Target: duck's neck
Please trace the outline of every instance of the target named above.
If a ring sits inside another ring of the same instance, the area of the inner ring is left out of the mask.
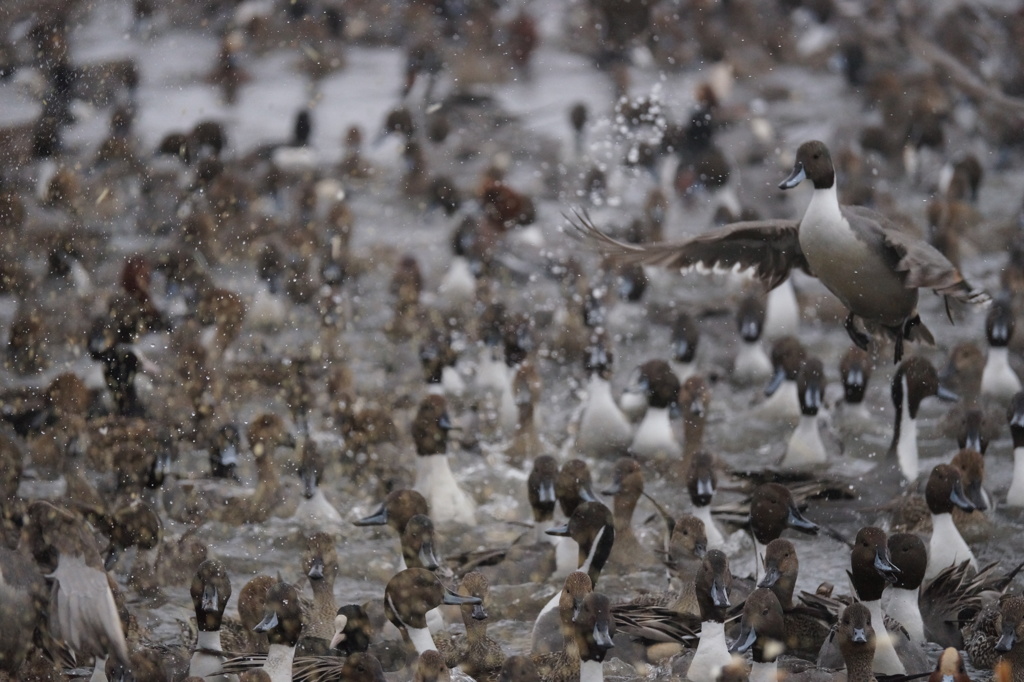
[[[272,682],[292,682],[292,666],[295,653],[295,647],[282,644],[270,644],[266,660],[264,664],[263,668],[269,675]]]
[[[925,580],[930,580],[936,577],[941,570],[953,564],[957,564],[968,559],[972,567],[977,571],[977,563],[972,552],[962,537],[953,520],[951,513],[933,514],[932,518],[933,528],[929,546],[929,559],[926,571]]]
[[[93,671],[89,682],[107,682],[108,679],[105,673],[105,669],[107,658],[106,656],[102,657],[97,656],[95,659]]]
[[[406,626],[409,638],[419,655],[428,650],[437,651],[434,641],[430,632],[429,628],[415,628]]]
[[[1024,506],[1024,446],[1020,447],[1015,447],[1013,451],[1014,461],[1013,475],[1011,485],[1007,494],[1006,504],[1019,507]]]
[[[861,602],[868,608],[871,615],[871,625],[875,632],[880,634],[876,639],[876,648],[872,665],[872,672],[887,675],[902,675],[907,673],[905,667],[898,657],[892,642],[884,626],[884,617],[880,600],[875,600]]]
[[[613,511],[615,531],[617,536],[623,533],[633,534],[632,523],[635,508],[639,498],[631,493],[621,493],[616,495],[613,500]]]
[[[831,187],[814,190],[800,226],[801,233],[806,229],[813,231],[826,230],[839,224],[842,219],[836,185],[834,181]]]
[[[219,682],[227,678],[220,675],[224,657],[213,652],[222,652],[220,630],[207,632],[201,631],[197,635],[196,649],[191,658],[189,668],[189,675]]]
[[[197,634],[196,648],[219,652],[222,651],[221,636],[220,629],[213,631],[199,631]]]
[[[1003,347],[989,346],[985,367],[984,366],[982,384],[986,384],[985,378],[990,375],[993,377],[1006,375],[1016,377],[1016,375],[1009,362],[1009,355],[1007,347]]]
[[[309,624],[309,635],[330,640],[334,633],[333,623],[337,610],[333,589],[333,579],[329,580],[323,579],[310,581],[314,599],[313,610]]]
[[[602,413],[617,412],[621,412],[613,397],[610,382],[595,373],[591,377],[589,381],[587,390],[588,408],[591,410],[598,410]]]
[[[925,639],[923,622],[918,601],[919,593],[918,589],[908,589],[891,587],[887,590],[888,600],[886,611],[889,616],[904,626],[913,641],[923,643]]]
[[[694,506],[692,514],[704,523],[705,531],[707,538],[707,545],[708,549],[720,548],[725,542],[724,536],[712,518],[710,505]]]
[[[631,448],[635,450],[649,451],[667,448],[671,450],[678,450],[678,445],[671,427],[669,409],[665,408],[648,407],[638,428]]]
[[[873,665],[873,655],[868,649],[861,651],[859,650],[845,659],[847,670],[847,682],[877,682],[872,669]]]
[[[610,553],[614,538],[614,528],[604,524],[595,536],[587,555],[578,568],[578,570],[588,573],[592,581],[592,585],[596,588],[598,578]]]
[[[753,662],[749,676],[749,682],[778,682],[778,667],[776,661],[768,662],[757,662]]]
[[[821,436],[816,415],[801,415],[796,428],[790,438],[785,455],[782,461],[782,466],[808,466],[827,463],[827,456]]]
[[[702,416],[692,415],[688,414],[683,421],[684,449],[684,456],[691,457],[697,453],[702,447],[706,421]]]
[[[918,475],[919,460],[918,449],[918,427],[916,419],[911,416],[908,401],[908,391],[905,378],[904,377],[903,397],[895,427],[894,437],[895,441],[895,450],[902,475],[908,481],[915,481]]]
[[[726,642],[723,622],[705,621],[701,625],[701,629],[697,648],[687,673],[688,678],[697,682],[709,682],[716,679],[719,670],[730,662],[731,658]]]
[[[580,682],[603,682],[603,663],[596,661],[581,661],[580,674]]]

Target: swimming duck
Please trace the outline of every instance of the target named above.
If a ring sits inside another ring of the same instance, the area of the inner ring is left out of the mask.
[[[737,308],[736,321],[741,343],[734,362],[731,375],[733,381],[743,384],[759,383],[768,380],[772,375],[772,364],[760,341],[762,336],[765,316],[765,301],[763,295],[750,293],[742,298]]]
[[[547,534],[562,537],[567,536],[572,538],[578,546],[577,569],[588,574],[593,584],[596,583],[611,553],[615,536],[614,518],[611,511],[602,503],[587,501],[577,505],[567,524],[548,529]],[[540,611],[534,624],[532,636],[532,652],[537,653],[545,651],[554,638],[552,634],[557,628],[557,612],[559,594],[555,594]]]
[[[981,393],[1002,400],[1007,400],[1022,389],[1021,380],[1009,363],[1009,345],[1013,337],[1015,325],[1012,307],[1008,300],[1000,298],[994,302],[986,318],[986,336],[989,346],[981,382]]]
[[[670,474],[674,471],[687,471],[693,459],[703,446],[705,428],[712,396],[710,386],[703,376],[693,375],[682,382],[677,402],[683,420],[683,455],[681,467],[669,469]]]
[[[447,588],[428,570],[419,568],[410,568],[396,574],[386,585],[384,598],[385,612],[390,622],[401,631],[404,640],[415,648],[416,652],[420,654],[428,650],[438,651],[426,622],[426,613],[443,604],[460,606],[464,604],[476,605],[481,603],[481,598],[459,596]]]
[[[459,486],[450,469],[447,451],[448,433],[452,426],[448,416],[446,401],[442,396],[430,395],[422,400],[411,427],[417,455],[417,474],[414,488],[422,494],[427,501],[431,512],[431,518],[440,523],[454,522],[466,525],[474,525],[476,505],[472,498]]]
[[[651,360],[640,367],[639,384],[646,396],[647,409],[629,447],[629,452],[642,461],[662,466],[681,457],[683,450],[676,438],[670,423],[671,410],[678,405],[680,386],[678,379],[667,362],[662,360]]]
[[[547,543],[551,540],[552,536],[547,535],[546,530],[553,518],[557,501],[556,492],[556,483],[559,473],[557,462],[551,455],[541,455],[534,460],[527,482],[528,499],[531,508],[536,535],[536,543]]]
[[[695,589],[700,612],[701,626],[699,644],[686,674],[687,678],[695,682],[712,682],[716,677],[720,669],[730,663],[732,659],[727,647],[724,630],[726,611],[731,605],[729,597],[732,581],[728,558],[719,550],[709,550],[704,558],[695,580]]]
[[[53,582],[50,605],[50,626],[54,636],[64,641],[78,656],[95,658],[94,679],[104,679],[104,668],[109,657],[126,666],[130,666],[128,647],[113,595],[95,542],[85,521],[74,513],[60,509],[43,500],[29,504],[27,528],[31,551],[44,570],[52,574]]]
[[[419,355],[421,364],[427,384],[427,392],[431,394],[443,395],[457,404],[465,392],[465,384],[457,370],[458,355],[453,345],[451,335],[445,331],[436,329],[420,344]]]
[[[611,614],[610,602],[607,596],[597,592],[591,592],[584,599],[573,619],[573,635],[580,660],[580,671],[579,682],[603,682],[603,662],[608,653],[614,646],[613,639],[615,635],[615,622]]]
[[[717,475],[715,469],[714,457],[706,452],[699,452],[694,455],[691,465],[686,473],[686,484],[692,507],[692,514],[703,522],[707,537],[707,547],[713,549],[721,549],[725,542],[725,537],[711,516],[711,502],[717,486]]]
[[[841,419],[845,427],[852,430],[861,424],[865,425],[871,421],[871,417],[864,399],[873,369],[873,365],[867,352],[855,346],[851,346],[843,355],[840,360],[840,375],[844,394],[841,403]]]
[[[334,635],[334,623],[337,611],[334,595],[334,585],[339,569],[339,564],[334,539],[329,533],[319,532],[307,537],[302,559],[303,570],[309,581],[313,594],[313,603],[304,623],[301,648],[306,651],[326,650],[330,641]],[[319,642],[305,642],[309,639],[321,640],[323,645],[318,647]]]
[[[539,674],[537,679],[547,682],[575,682],[579,675],[580,663],[578,644],[575,635],[574,617],[587,595],[593,593],[593,584],[586,572],[576,571],[567,576],[562,589],[557,596],[558,622],[558,631],[552,633],[540,651],[535,650],[531,658]],[[561,642],[553,641],[560,635]]]
[[[902,360],[904,339],[935,342],[917,313],[918,288],[926,287],[963,302],[984,303],[991,299],[985,291],[971,287],[956,268],[934,248],[902,231],[894,222],[868,208],[839,206],[832,156],[824,143],[815,140],[803,143],[797,151],[794,168],[779,188],[792,189],[808,178],[814,184],[814,193],[801,221],[755,221],[738,223],[681,242],[641,246],[626,245],[606,237],[584,218],[577,217],[582,231],[600,243],[602,250],[624,259],[672,268],[686,269],[693,266],[754,268],[754,275],[772,289],[780,284],[794,268],[801,268],[817,277],[850,310],[844,325],[853,343],[866,350],[870,339],[855,327],[855,317],[883,328],[895,341],[894,361]]]
[[[298,594],[294,587],[287,583],[280,582],[270,587],[266,594],[263,619],[253,628],[254,632],[267,634],[269,644],[269,649],[262,669],[268,673],[272,682],[292,682],[292,668],[296,647],[302,631],[301,609]]]
[[[464,604],[460,607],[466,631],[464,638],[448,640],[444,646],[437,642],[441,651],[445,653],[444,662],[450,668],[459,667],[464,673],[477,680],[494,678],[506,658],[500,644],[487,635],[486,611],[489,589],[488,580],[479,572],[470,572],[464,576],[457,592],[463,596],[476,597],[481,600],[479,604]]]
[[[247,582],[239,592],[237,601],[238,621],[225,618],[221,622],[222,640],[226,651],[233,651],[266,654],[269,648],[269,641],[266,632],[257,632],[253,629],[263,620],[267,593],[278,581],[266,575],[258,575]]]
[[[914,642],[923,643],[927,640],[925,634],[925,627],[919,604],[920,587],[924,580],[928,559],[928,554],[923,540],[913,533],[898,533],[889,536],[887,542],[891,563],[898,569],[893,575],[893,582],[883,595],[885,599],[884,607],[887,615],[901,624]]]
[[[375,513],[354,522],[355,526],[366,526],[387,525],[397,533],[400,538],[404,535],[407,525],[412,518],[418,515],[426,515],[429,509],[425,499],[418,491],[407,489],[403,489],[390,492]],[[403,544],[403,551],[400,557],[400,571],[408,567],[405,563]]]
[[[863,527],[858,532],[851,553],[851,567],[850,576],[855,596],[870,612],[872,628],[878,633],[888,633],[885,637],[877,636],[872,668],[873,672],[884,674],[906,674],[908,670],[913,671],[924,669],[926,665],[920,646],[914,642],[900,624],[890,620],[886,622],[882,611],[881,600],[885,588],[892,582],[897,570],[891,562],[887,545],[885,532],[875,527]],[[838,668],[837,643],[831,636],[819,651],[818,666],[829,668]]]
[[[932,517],[933,530],[929,544],[929,559],[924,581],[930,581],[943,569],[964,560],[969,560],[972,567],[977,570],[978,566],[973,554],[953,522],[952,511],[956,506],[966,511],[972,511],[976,508],[965,496],[958,470],[949,465],[940,464],[933,468],[926,485],[925,498]]]
[[[769,417],[794,421],[800,418],[801,410],[797,387],[797,378],[806,357],[806,350],[797,338],[792,336],[785,336],[775,341],[771,350],[772,375],[763,393],[768,397],[756,409],[759,414]]]
[[[803,467],[827,464],[828,456],[821,438],[818,422],[818,413],[823,403],[824,391],[824,369],[820,360],[812,357],[804,360],[797,376],[797,393],[801,415],[797,426],[788,441],[786,451],[780,463],[781,467]]]
[[[767,544],[778,538],[787,527],[809,534],[818,534],[819,526],[805,518],[797,506],[789,489],[779,483],[764,483],[755,488],[751,496],[749,523],[755,546],[755,578],[760,564],[759,558],[764,556]]]
[[[599,501],[593,490],[591,472],[586,462],[580,459],[571,459],[563,464],[558,473],[555,483],[555,495],[562,513],[566,519],[570,519],[578,506],[584,502],[595,502]],[[551,536],[545,527],[543,533],[548,537],[556,537],[556,575],[567,575],[578,567],[578,548],[573,537]]]
[[[611,390],[611,377],[613,365],[613,355],[602,339],[595,339],[590,345],[584,357],[584,367],[589,376],[586,392],[586,401],[583,407],[574,448],[579,454],[599,457],[603,457],[623,451],[632,441],[632,428],[624,413],[615,402]]]
[[[636,461],[630,458],[621,458],[616,464],[613,470],[613,484],[601,493],[605,495],[612,495],[615,527],[615,540],[608,561],[609,567],[620,572],[631,573],[655,565],[657,562],[652,551],[642,545],[635,535],[632,525],[635,506],[644,492],[644,482],[642,469]]]
[[[922,401],[927,397],[936,396],[943,400],[953,401],[958,398],[939,383],[938,373],[929,361],[917,355],[901,362],[892,379],[892,401],[895,408],[894,431],[887,457],[891,463],[894,457],[904,481],[915,481],[919,475],[917,437],[917,415]]]
[[[221,674],[225,658],[221,641],[221,623],[227,602],[231,595],[231,585],[227,570],[222,563],[214,559],[209,559],[202,563],[193,578],[190,588],[190,593],[195,611],[198,634],[194,652],[189,665],[189,675],[203,678],[215,682],[227,682],[231,677]]]
[[[294,447],[296,443],[281,417],[273,413],[264,413],[253,419],[248,428],[248,441],[255,460],[258,477],[256,489],[251,494],[224,498],[219,507],[215,506],[213,510],[215,517],[224,522],[237,525],[262,522],[278,511],[283,500],[283,491],[274,457],[275,447]]]
[[[298,473],[303,485],[302,492],[302,498],[292,517],[306,523],[332,525],[336,526],[342,524],[342,516],[335,506],[326,499],[323,489],[320,485],[324,467],[324,458],[316,443],[307,438],[302,443],[302,458]]]
[[[814,659],[829,634],[830,626],[820,612],[793,601],[793,595],[799,571],[799,561],[796,549],[792,542],[783,538],[777,538],[766,545],[763,560],[764,576],[758,584],[758,588],[769,588],[777,597],[784,615],[785,635],[784,640],[786,651],[795,655]]]
[[[739,634],[728,651],[743,654],[752,648],[753,662],[749,678],[751,682],[775,682],[778,678],[778,668],[777,659],[787,648],[788,625],[785,619],[783,609],[775,593],[770,589],[758,587],[745,599]]]
[[[162,522],[153,507],[140,499],[136,498],[118,508],[101,521],[101,525],[107,527],[110,544],[107,550],[104,565],[104,570],[111,570],[121,552],[132,547],[136,547],[136,555],[128,574],[127,584],[141,593],[152,595],[159,590],[161,581],[157,571],[166,566],[166,562],[160,562],[163,536]]]
[[[950,463],[960,474],[962,487],[966,498],[974,507],[974,511],[966,511],[954,506],[953,518],[954,523],[964,538],[972,542],[983,541],[992,535],[992,520],[988,514],[993,508],[991,497],[984,486],[985,460],[981,453],[971,448],[963,448],[955,454]]]
[[[435,533],[434,526],[430,518],[424,515],[414,515],[406,524],[401,537],[401,544],[404,566],[411,568],[424,568],[430,570],[436,570],[441,564],[435,553]]]
[[[873,668],[877,639],[872,623],[872,615],[870,609],[861,602],[855,602],[843,611],[836,634],[840,651],[847,670],[847,682],[873,682],[875,678]]]

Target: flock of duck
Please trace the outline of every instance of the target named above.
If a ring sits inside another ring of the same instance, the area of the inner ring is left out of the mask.
[[[31,116],[0,128],[0,290],[7,333],[0,404],[0,678],[15,680],[452,680],[591,682],[612,679],[758,680],[1024,680],[1024,596],[1018,595],[1020,507],[1024,507],[1024,360],[1014,323],[1024,304],[1024,235],[1013,171],[1021,166],[1022,14],[966,5],[938,9],[820,2],[514,4],[444,0],[373,3],[339,0],[135,2],[124,39],[141,50],[170,36],[218,44],[201,80],[222,113],[165,131],[139,127],[158,100],[158,69],[138,57],[83,62],[77,33],[104,4],[13,2],[0,35],[0,87],[30,101]],[[397,99],[367,146],[362,125],[340,128],[341,158],[326,158],[319,112],[360,56],[402,53],[401,82],[371,85]],[[286,141],[241,142],[236,124],[267,61],[284,58],[310,89]],[[609,91],[607,106],[559,99],[559,134],[502,107],[501,93],[557,86],[567,57]],[[814,120],[830,104],[847,115],[834,131]],[[656,81],[696,85],[674,103]],[[1014,191],[1012,218],[992,208]]]

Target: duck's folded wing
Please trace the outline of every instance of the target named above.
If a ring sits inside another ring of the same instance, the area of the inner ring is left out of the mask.
[[[771,289],[782,283],[796,267],[811,272],[798,241],[798,222],[785,220],[748,221],[733,223],[687,240],[639,245],[623,243],[604,234],[585,216],[578,213],[570,219],[570,223],[601,252],[617,261],[669,268],[677,268],[683,271],[699,267],[711,270],[753,270],[754,276]]]
[[[78,557],[61,557],[52,576],[55,582],[51,599],[51,628],[55,630],[54,635],[60,637],[78,654],[93,655],[115,654],[121,662],[128,663],[129,659],[126,641],[114,599],[105,573],[89,566]]]
[[[652,643],[659,642],[673,642],[691,646],[695,646],[699,638],[700,626],[699,617],[674,611],[667,608],[655,606],[644,606],[628,603],[613,605],[612,612],[617,630],[626,634],[632,638]]]

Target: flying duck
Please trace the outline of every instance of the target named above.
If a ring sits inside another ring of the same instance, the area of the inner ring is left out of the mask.
[[[972,303],[987,303],[991,297],[983,290],[972,287],[953,264],[935,248],[901,230],[895,222],[865,207],[839,205],[833,162],[827,146],[819,141],[807,141],[799,147],[792,173],[779,185],[781,189],[792,189],[808,178],[814,185],[813,196],[801,220],[741,221],[683,241],[644,245],[628,245],[604,235],[584,216],[576,215],[575,225],[607,254],[622,260],[685,270],[695,266],[748,269],[770,289],[779,286],[796,267],[817,277],[849,310],[844,326],[853,342],[866,351],[870,338],[856,327],[854,317],[884,329],[895,340],[895,363],[902,359],[904,339],[935,342],[917,312],[918,288],[931,288],[944,297]]]

